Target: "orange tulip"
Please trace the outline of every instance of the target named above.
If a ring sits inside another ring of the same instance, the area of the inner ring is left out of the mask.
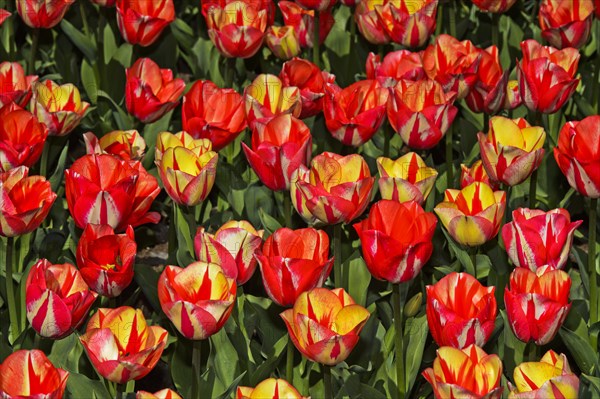
[[[48,134],[48,129],[44,124],[39,122],[33,114],[12,103],[0,109],[0,172],[6,172],[17,167],[22,166],[31,167],[40,159]]]
[[[9,355],[0,366],[0,397],[5,398],[31,398],[60,399],[63,397],[69,375],[67,371],[55,367],[41,350],[33,349],[35,350],[19,350]]]
[[[236,399],[309,399],[304,397],[289,383],[285,380],[281,379],[269,378],[261,382],[253,388],[251,387],[240,386],[237,388]]]

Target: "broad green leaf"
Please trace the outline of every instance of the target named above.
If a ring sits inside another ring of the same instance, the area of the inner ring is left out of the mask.
[[[94,62],[97,58],[97,48],[95,42],[90,39],[83,34],[80,30],[75,27],[65,18],[60,23],[61,28],[63,31],[72,42],[85,56],[89,61]]]

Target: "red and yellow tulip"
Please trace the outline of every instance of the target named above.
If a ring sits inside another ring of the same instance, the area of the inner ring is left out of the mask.
[[[385,87],[394,87],[399,81],[404,80],[418,81],[425,78],[425,73],[422,62],[421,55],[417,53],[406,50],[398,50],[386,54],[382,61],[380,56],[373,53],[369,53],[366,63],[366,74],[368,79],[377,79]]]
[[[484,183],[488,185],[494,190],[499,189],[499,185],[497,182],[491,181],[485,169],[481,160],[477,160],[469,167],[461,163],[461,176],[460,183],[461,189],[475,182],[480,182]]]
[[[410,152],[395,160],[383,157],[377,158],[377,166],[380,176],[378,183],[382,199],[403,202],[414,201],[421,205],[427,198],[434,186],[438,173],[434,168],[428,167],[420,156],[414,152]]]
[[[265,118],[271,118],[280,114],[285,113],[291,114],[295,117],[299,117],[302,106],[300,91],[297,87],[291,86],[284,86],[283,82],[275,75],[267,74],[262,74],[257,76],[253,82],[246,88],[244,94],[246,115],[249,126],[253,128],[256,121]]]
[[[288,26],[293,26],[299,37],[301,47],[313,47],[314,39],[314,20],[315,10],[308,10],[302,7],[295,2],[282,0],[277,3],[283,17],[284,24]],[[334,18],[331,9],[326,9],[319,12],[319,41],[322,45],[334,25]]]
[[[6,172],[11,170],[20,166],[31,167],[38,161],[42,153],[48,134],[48,129],[44,124],[39,122],[37,118],[32,114],[13,103],[11,103],[0,109],[0,172]]]
[[[55,367],[41,350],[33,349],[35,350],[19,350],[9,355],[0,366],[0,397],[5,398],[32,398],[59,399],[63,398],[69,374],[68,372],[60,368]]]
[[[262,381],[254,387],[238,386],[236,394],[236,399],[277,399],[281,398],[290,399],[307,399],[300,394],[290,383],[283,379],[268,378],[268,379]]]
[[[265,40],[267,45],[273,54],[279,59],[288,60],[298,55],[301,50],[299,39],[297,34],[293,26],[286,26],[281,27],[277,26],[272,26],[267,29]]]
[[[16,5],[17,11],[25,24],[32,28],[39,28],[50,29],[57,25],[63,18],[69,7],[75,2],[72,0],[16,0]]]
[[[481,11],[493,13],[504,13],[510,9],[514,4],[517,0],[472,0],[473,4],[478,7]]]
[[[135,399],[184,399],[178,394],[174,390],[168,389],[163,389],[154,393],[143,391],[138,391],[136,394]]]
[[[376,45],[381,45],[388,44],[391,40],[383,20],[379,16],[378,11],[388,3],[388,0],[360,0],[356,6],[354,16],[358,29],[362,36],[369,42]],[[388,8],[388,15],[390,12]]]
[[[415,48],[424,45],[429,39],[435,30],[438,0],[389,0],[381,6],[375,8],[377,15],[387,34],[392,41],[405,47]]]
[[[136,130],[129,130],[123,131],[119,130],[107,133],[99,138],[91,132],[84,133],[83,137],[86,145],[86,150],[88,154],[111,154],[117,156],[126,161],[131,161],[142,160],[146,149],[146,143],[142,135]]]
[[[116,5],[116,11],[117,23],[122,36],[128,43],[145,47],[153,44],[168,25],[175,20],[175,15],[174,0],[168,0],[138,1],[124,0],[117,0]]]
[[[538,17],[543,38],[547,40],[551,45],[559,49],[562,49],[567,47],[580,48],[586,44],[590,36],[591,27],[594,20],[594,4],[592,0],[543,0],[540,5]]]
[[[14,103],[21,107],[25,107],[31,96],[31,85],[38,80],[38,76],[34,75],[26,76],[22,66],[16,62],[5,61],[0,63],[0,108],[11,103]]]
[[[205,153],[211,151],[212,147],[212,143],[209,139],[203,138],[195,138],[186,131],[181,131],[175,134],[166,131],[158,133],[155,152],[155,160],[158,161],[162,160],[163,154],[169,149],[179,147],[183,147],[195,153]]]

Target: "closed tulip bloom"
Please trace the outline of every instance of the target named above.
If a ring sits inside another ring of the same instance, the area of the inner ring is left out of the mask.
[[[566,123],[559,132],[558,146],[554,148],[554,157],[560,169],[567,179],[571,187],[577,190],[581,195],[593,198],[600,198],[600,116],[596,115],[587,117],[580,121],[571,121]]]
[[[335,76],[326,71],[322,71],[313,63],[307,60],[300,58],[294,58],[283,64],[279,77],[285,87],[297,87],[300,91],[302,107],[299,117],[302,119],[319,114],[323,108],[323,102],[325,94],[325,84],[335,82]]]
[[[295,118],[288,114],[282,114],[271,119],[266,123],[257,123],[252,136],[252,149],[242,142],[242,146],[248,162],[263,184],[273,191],[289,190],[293,173],[301,166],[306,166],[309,161],[312,150],[312,140],[309,128],[300,120]]]
[[[387,34],[392,41],[406,47],[415,48],[424,45],[435,31],[438,0],[391,0],[379,7],[375,7],[378,16]]]
[[[138,391],[136,394],[135,399],[184,399],[178,394],[174,390],[168,389],[163,389],[154,393],[143,391]]]
[[[182,268],[175,266],[167,266],[161,274],[158,284],[158,296],[163,311],[181,334],[188,339],[197,340],[206,339],[219,331],[228,319],[233,309],[236,299],[237,286],[235,280],[235,268],[229,270],[223,268],[217,264],[199,261]]]
[[[505,288],[504,299],[509,325],[517,338],[524,342],[534,341],[537,346],[548,344],[553,339],[566,318],[571,306],[568,302],[571,285],[571,279],[567,273],[561,270],[553,270],[548,267],[541,267],[535,272],[519,266],[511,273],[509,285]]]
[[[307,9],[314,10],[319,12],[324,10],[329,9],[338,1],[335,0],[295,0],[299,5]]]
[[[282,27],[272,26],[267,29],[266,38],[265,40],[272,53],[279,59],[288,60],[298,55],[301,50],[299,39],[297,34],[293,26],[286,26],[288,25]]]
[[[157,364],[167,343],[168,335],[167,331],[159,326],[148,326],[141,309],[135,309],[125,306],[114,309],[100,308],[89,320],[85,334],[81,335],[80,340],[93,366],[101,376],[112,382],[123,384],[131,380],[138,380],[147,375]]]
[[[513,376],[515,383],[514,387],[509,381],[509,399],[577,399],[579,396],[579,378],[571,370],[566,356],[550,350],[543,356],[539,362],[528,362],[522,363],[515,368]]]
[[[29,171],[27,167],[22,166],[0,174],[0,235],[6,237],[13,237],[32,232],[38,228],[48,214],[57,196],[52,190],[50,182],[43,176],[28,176]]]
[[[479,148],[483,164],[491,180],[503,183],[509,186],[514,186],[523,182],[538,168],[542,161],[545,151],[543,147],[546,136],[543,127],[531,126],[525,119],[521,118],[512,120],[501,116],[496,116],[491,118],[487,135],[482,132],[478,133]]]
[[[583,221],[571,222],[570,215],[567,210],[560,208],[546,212],[539,210],[523,208],[519,208],[512,213],[512,222],[505,224],[502,229],[502,236],[508,256],[515,266],[527,268],[534,272],[539,268],[546,266],[551,269],[563,269],[567,262],[575,231]]]
[[[264,10],[267,14],[267,26],[274,25],[275,19],[276,6],[274,0],[243,0],[245,3],[250,5],[259,11]],[[211,7],[218,7],[223,8],[227,4],[240,0],[204,0],[201,7],[202,15],[206,18]]]
[[[358,342],[360,332],[370,316],[369,311],[356,303],[344,289],[338,288],[331,290],[323,288],[315,288],[307,292],[300,294],[292,309],[288,309],[280,314],[286,324],[291,339],[295,347],[309,360],[329,366],[333,366],[347,359],[353,349]]]
[[[71,5],[75,1],[71,0],[16,0],[17,11],[25,24],[32,28],[42,28],[49,29],[54,27],[60,22]]]
[[[380,45],[388,44],[391,40],[386,26],[384,20],[381,19],[378,10],[381,12],[381,8],[385,6],[388,2],[388,0],[360,0],[355,8],[354,17],[359,31],[364,38],[369,42],[373,44]],[[390,13],[388,5],[387,13]]]
[[[517,65],[518,84],[523,103],[529,110],[548,114],[557,112],[573,94],[580,80],[575,78],[580,55],[578,50],[574,48],[567,48],[559,50],[549,46],[543,46],[534,40],[526,40],[521,43],[523,58]]]
[[[345,144],[357,147],[370,140],[384,122],[386,113],[386,106],[388,99],[388,90],[381,86],[377,80],[364,80],[355,83],[343,89],[334,84],[327,84],[323,108],[326,126],[333,137]]]
[[[413,201],[403,203],[387,200],[381,200],[371,207],[368,218],[353,225],[360,239],[363,256],[370,272],[375,278],[396,284],[410,281],[418,274],[429,259],[433,250],[432,240],[437,222],[435,215],[424,211],[419,204]]]
[[[343,156],[329,152],[325,152],[312,159],[310,169],[301,167],[292,175],[291,195],[293,205],[303,219],[309,223],[322,223],[327,224],[348,223],[362,214],[370,202],[374,180],[364,159],[358,154]]]
[[[285,113],[292,114],[295,118],[300,116],[302,105],[300,91],[297,87],[291,86],[284,86],[283,82],[275,75],[267,74],[260,74],[255,79],[244,91],[246,116],[249,125],[252,129],[256,121],[265,118],[271,118],[280,114]]]
[[[496,300],[494,295],[495,287],[485,287],[474,277],[466,273],[460,273],[452,272],[434,284],[426,286],[427,296],[426,312],[429,328],[434,339],[439,346],[449,346],[460,349],[465,348],[472,344],[482,347],[489,339],[493,331],[497,312]]]
[[[30,167],[34,165],[39,159],[42,153],[44,145],[48,135],[48,130],[44,124],[40,123],[34,115],[13,103],[0,109],[0,173],[22,166]]]
[[[79,90],[72,84],[59,85],[51,80],[47,80],[40,83],[35,83],[32,87],[33,95],[31,99],[30,106],[32,113],[36,115],[38,119],[48,127],[50,136],[64,136],[71,132],[81,121],[90,105],[90,104],[81,100]]]
[[[329,249],[329,238],[324,231],[311,228],[292,230],[288,228],[279,228],[265,242],[261,251],[256,252],[256,258],[259,264],[265,290],[271,299],[280,306],[288,307],[293,305],[301,294],[316,287],[321,287],[329,275],[333,264],[333,257],[328,259]]]
[[[25,107],[31,96],[31,85],[38,80],[38,75],[32,75],[26,76],[22,67],[19,63],[6,61],[1,63],[0,64],[0,108],[11,103],[14,103],[21,107]]]
[[[173,72],[169,69],[160,69],[156,63],[148,58],[139,58],[131,67],[126,70],[126,77],[125,96],[127,111],[145,124],[155,122],[171,110],[177,106],[185,88],[185,84],[183,80],[178,78],[173,78]]]
[[[472,0],[473,4],[481,10],[481,11],[493,13],[504,13],[510,9],[514,4],[517,0]]]
[[[540,5],[538,17],[543,38],[547,40],[551,45],[559,49],[569,47],[580,48],[588,42],[594,17],[594,5],[592,0],[543,0]]]
[[[86,145],[86,150],[88,154],[111,154],[117,156],[126,161],[133,161],[142,160],[146,149],[146,143],[142,135],[136,130],[129,130],[123,131],[119,130],[110,132],[99,138],[91,132],[83,133],[84,141]]]
[[[122,36],[128,43],[145,47],[153,44],[168,25],[175,20],[175,12],[173,0],[155,0],[151,1],[137,0],[118,0],[116,3],[117,15],[117,23]]]
[[[34,349],[32,350],[18,350],[6,357],[0,367],[0,396],[4,398],[32,398],[59,399],[63,398],[69,373],[63,369],[55,367],[41,350]]]
[[[241,1],[234,1],[221,6],[208,3],[203,5],[205,10],[209,37],[221,54],[226,57],[233,58],[249,58],[256,54],[262,45],[267,27],[267,11],[263,9],[259,9],[249,2]]]
[[[233,141],[246,127],[246,120],[242,96],[234,90],[229,88],[221,89],[210,81],[199,80],[195,82],[183,98],[182,113],[182,121],[183,129],[196,139],[202,138],[211,140],[214,151],[218,151]]]
[[[77,226],[83,229],[88,223],[109,225],[117,231],[123,231],[130,225],[135,227],[147,223],[157,223],[160,219],[160,215],[155,212],[149,212],[152,202],[160,192],[157,180],[144,169],[140,162],[129,162],[107,154],[90,154],[77,159],[65,173],[65,186],[66,198],[69,210]]]
[[[410,80],[415,81],[422,80],[425,76],[421,57],[419,53],[414,53],[408,50],[398,50],[386,54],[381,62],[380,56],[373,53],[369,53],[366,64],[366,73],[368,79],[376,79],[385,87],[393,87],[401,80]]]
[[[175,134],[166,131],[159,133],[156,141],[155,158],[156,162],[162,159],[164,153],[170,148],[183,147],[196,153],[204,153],[212,150],[212,144],[209,139],[201,138],[195,138],[185,131],[181,131]]]
[[[446,229],[455,241],[464,246],[475,247],[483,244],[497,235],[502,221],[506,205],[506,193],[502,191],[494,191],[489,185],[476,181],[460,190],[446,189],[444,201],[435,206],[435,211]]]
[[[496,353],[488,355],[482,348],[475,345],[470,345],[462,350],[448,346],[443,346],[437,350],[437,355],[433,363],[433,367],[426,369],[422,374],[431,385],[436,399],[456,398],[467,399],[500,399],[503,388],[500,386],[502,374],[502,362]]]
[[[282,0],[277,3],[281,11],[285,25],[292,26],[298,35],[301,47],[313,47],[314,39],[314,19],[315,11],[304,9],[295,2]],[[334,24],[334,18],[330,9],[325,9],[319,13],[319,43],[323,44]]]
[[[281,398],[290,399],[307,399],[300,394],[290,383],[283,379],[268,378],[268,379],[262,381],[254,387],[238,386],[236,394],[236,399],[277,399]]]
[[[387,116],[392,127],[401,137],[404,143],[413,149],[431,149],[442,139],[451,125],[458,111],[454,104],[456,97],[454,92],[445,93],[440,84],[432,80],[424,80],[414,81],[401,80],[394,88],[387,105]]]
[[[460,187],[463,188],[475,182],[480,182],[484,183],[488,185],[494,190],[498,190],[500,187],[499,183],[491,180],[488,175],[481,160],[477,160],[469,167],[461,163],[461,170]]]
[[[438,173],[434,168],[428,167],[420,156],[413,152],[406,154],[394,161],[388,158],[382,157],[377,158],[377,166],[380,176],[378,183],[382,199],[403,202],[414,201],[421,205],[427,198],[434,186]]]
[[[51,264],[47,259],[41,259],[32,266],[26,281],[26,315],[33,329],[40,335],[47,338],[60,339],[70,334],[79,327],[88,313],[97,296],[95,292],[91,291],[78,270],[72,264]]]
[[[230,269],[235,269],[236,281],[238,285],[244,284],[251,278],[255,271],[257,264],[254,254],[260,249],[262,242],[263,230],[256,230],[248,221],[237,221],[233,220],[224,224],[213,234],[206,233],[203,227],[198,228],[194,241],[194,247],[198,260],[221,265],[228,264]]]

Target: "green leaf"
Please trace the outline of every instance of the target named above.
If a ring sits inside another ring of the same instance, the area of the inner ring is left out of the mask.
[[[79,362],[80,358],[83,353],[83,348],[79,341],[77,334],[72,334],[67,337],[60,340],[55,341],[52,347],[51,353],[48,357],[55,366],[62,368],[70,372],[79,372]]]
[[[115,38],[115,36],[111,28],[110,24],[107,23],[104,28],[103,33],[103,40],[104,62],[107,66],[117,51],[118,49]]]
[[[594,370],[598,370],[598,352],[593,349],[589,343],[588,340],[578,335],[574,332],[562,327],[559,332],[561,338],[564,343],[575,360],[581,371],[587,374],[592,374]]]
[[[83,59],[81,65],[81,80],[85,90],[89,98],[94,105],[97,101],[98,95],[98,85],[94,69],[92,67],[86,59]]]
[[[405,365],[408,370],[407,377],[407,384],[408,382],[407,392],[410,392],[419,373],[423,356],[425,344],[427,340],[428,328],[427,318],[425,314],[407,320],[405,331],[404,342],[406,352],[405,355]]]
[[[72,372],[71,372],[67,380],[66,397],[75,399],[86,398],[111,399],[111,396],[102,382],[98,380],[92,380],[84,375]]]
[[[163,312],[158,297],[158,281],[160,274],[149,265],[139,264],[134,264],[134,279],[154,309],[159,315]]]
[[[89,61],[94,62],[97,57],[97,50],[95,42],[94,42],[84,35],[80,30],[76,28],[65,18],[61,20],[60,26],[63,31],[72,42],[85,56]]]
[[[261,208],[259,208],[258,213],[260,220],[261,224],[263,228],[267,234],[265,234],[264,239],[268,238],[269,235],[273,234],[273,232],[282,227],[278,220],[267,213]]]
[[[364,260],[360,254],[360,250],[357,250],[344,262],[343,269],[350,271],[344,275],[349,279],[346,285],[349,289],[349,293],[356,303],[362,306],[366,306],[369,285],[371,281],[371,274],[368,269]]]
[[[211,353],[212,366],[218,379],[222,382],[224,386],[230,386],[235,381],[236,377],[240,372],[238,365],[238,356],[235,349],[226,333],[225,329],[221,329],[219,332],[210,337]]]

